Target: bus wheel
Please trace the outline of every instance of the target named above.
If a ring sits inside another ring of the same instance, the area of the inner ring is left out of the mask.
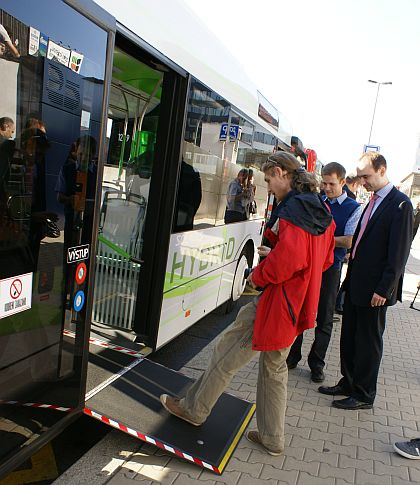
[[[246,270],[249,266],[247,255],[245,248],[242,251],[238,261],[236,269],[233,283],[232,287],[232,291],[230,299],[226,303],[226,314],[233,310],[235,303],[242,295],[245,289],[246,284],[246,280],[244,276]]]

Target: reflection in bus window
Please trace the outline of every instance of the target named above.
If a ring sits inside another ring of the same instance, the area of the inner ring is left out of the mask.
[[[241,169],[238,173],[236,178],[229,183],[226,198],[226,209],[224,219],[226,224],[243,221],[247,219],[246,208],[248,193],[246,187],[246,183],[248,179],[248,169]]]
[[[177,218],[176,221],[176,226],[178,231],[185,231],[193,229],[194,218],[201,203],[202,197],[202,191],[200,174],[193,167],[182,160],[181,164],[179,180],[178,195],[177,204],[175,212]]]
[[[267,158],[274,151],[277,144],[276,137],[261,126],[239,114],[237,109],[216,93],[195,79],[192,79],[188,101],[185,134],[185,141],[183,147],[183,161],[194,169],[199,175],[201,182],[201,202],[193,217],[192,226],[190,220],[188,226],[182,225],[182,208],[185,187],[184,172],[181,170],[178,186],[178,200],[174,225],[174,232],[211,227],[227,223],[246,220],[264,216],[267,203],[267,193],[263,174],[260,169]],[[252,180],[237,181],[242,169],[252,170]]]

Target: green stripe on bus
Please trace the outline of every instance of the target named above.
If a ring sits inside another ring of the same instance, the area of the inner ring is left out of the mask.
[[[190,278],[192,279],[182,279],[182,286],[179,286],[171,290],[167,287],[168,280],[170,279],[171,275],[170,273],[166,273],[164,294],[162,298],[167,299],[185,295],[186,291],[185,285],[191,282],[193,282],[191,289],[192,291],[199,288],[216,279],[220,278],[221,274],[218,274],[206,277],[201,277],[196,279]]]
[[[204,301],[218,293],[218,290],[214,290],[203,297],[199,299],[194,299],[189,309],[191,310],[203,301]],[[160,325],[166,325],[171,322],[180,318],[185,318],[185,311],[183,310],[178,310],[178,312],[174,315],[167,319],[163,321],[162,320]],[[209,314],[210,312],[206,313]]]

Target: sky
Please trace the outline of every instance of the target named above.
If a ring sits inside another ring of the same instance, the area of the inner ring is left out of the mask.
[[[227,1],[221,0],[184,0],[188,5],[238,59],[260,92],[289,119],[293,128],[293,134],[299,136],[306,148],[314,148],[323,164],[335,161],[343,164],[348,171],[354,171],[364,146],[368,143],[378,85],[369,83],[369,79],[393,84],[380,85],[370,144],[379,146],[388,163],[388,176],[396,185],[413,170],[420,136],[420,0],[258,0]]]

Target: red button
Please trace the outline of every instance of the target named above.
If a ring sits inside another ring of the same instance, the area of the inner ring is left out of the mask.
[[[80,285],[85,281],[87,273],[87,268],[85,263],[84,262],[80,262],[82,263],[79,263],[76,270],[75,279],[78,285],[79,284]]]

